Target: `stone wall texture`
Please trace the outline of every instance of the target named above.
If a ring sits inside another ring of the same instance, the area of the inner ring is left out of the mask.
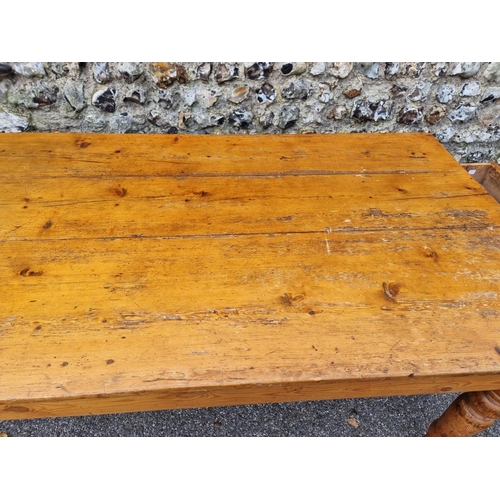
[[[56,132],[171,133],[223,134],[232,133],[345,133],[368,132],[430,132],[461,162],[498,161],[500,156],[500,62],[382,62],[347,63],[335,62],[194,62],[118,63],[94,62],[78,63],[0,62],[0,132],[52,131]]]

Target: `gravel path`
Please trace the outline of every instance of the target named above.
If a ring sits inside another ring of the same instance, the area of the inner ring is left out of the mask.
[[[184,410],[176,410],[123,414],[62,418],[0,421],[0,433],[6,433],[10,436],[219,436],[317,436],[328,437],[351,436],[394,436],[407,437],[424,435],[430,422],[441,414],[456,396],[455,394],[337,400],[314,402],[268,404]],[[500,420],[478,436],[500,437]]]

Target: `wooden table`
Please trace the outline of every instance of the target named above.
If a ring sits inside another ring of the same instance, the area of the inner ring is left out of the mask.
[[[1,217],[0,222],[0,419],[13,419],[274,402],[467,391],[431,429],[429,435],[472,434],[489,426],[500,411],[500,207],[430,134],[388,134],[236,136],[45,134],[0,134]]]

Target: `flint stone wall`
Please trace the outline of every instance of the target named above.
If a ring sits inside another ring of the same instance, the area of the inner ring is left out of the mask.
[[[394,132],[429,131],[461,162],[500,161],[500,63],[461,62],[447,63],[404,62],[364,63],[251,62],[145,63],[5,62],[0,64],[0,132],[50,131],[57,132],[174,133],[220,134],[225,133],[317,133]]]

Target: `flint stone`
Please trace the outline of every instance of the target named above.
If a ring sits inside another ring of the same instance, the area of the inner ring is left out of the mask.
[[[487,81],[500,82],[500,62],[491,62],[487,67],[483,75],[484,77]]]
[[[143,105],[146,101],[146,93],[144,89],[140,88],[136,88],[129,91],[126,95],[124,99],[124,102],[131,102],[137,104]]]
[[[245,68],[245,73],[246,77],[252,80],[261,79],[267,78],[273,70],[274,62],[255,62],[249,66]]]
[[[6,64],[0,63],[0,77],[3,76],[5,76],[11,73],[12,73],[12,67]]]
[[[118,71],[124,78],[128,83],[131,83],[139,78],[143,74],[143,69],[141,64],[136,62],[123,62],[118,65]]]
[[[127,113],[123,113],[118,115],[114,115],[110,120],[110,127],[113,132],[120,133],[124,133],[130,130],[132,123],[131,117]]]
[[[478,118],[481,124],[485,125],[489,125],[500,124],[500,99],[486,106],[478,108],[477,112]]]
[[[281,110],[278,126],[282,129],[285,130],[291,127],[296,123],[299,118],[300,114],[299,108],[295,106],[289,106],[285,105]]]
[[[272,126],[274,121],[275,115],[273,111],[270,112],[262,116],[259,121],[263,129],[267,129],[271,127]]]
[[[275,100],[276,96],[276,92],[274,88],[271,84],[267,83],[264,83],[261,88],[257,91],[257,99],[259,103],[271,103]]]
[[[463,78],[467,78],[471,77],[475,75],[479,72],[480,66],[480,62],[460,62],[451,70],[450,75],[454,76],[457,75]]]
[[[117,93],[114,88],[109,88],[95,92],[92,98],[92,104],[96,107],[103,111],[113,113],[116,109],[116,99]]]
[[[13,114],[8,112],[4,112],[0,110],[0,132],[7,133],[16,133],[25,131],[29,127],[29,122],[24,118]]]
[[[327,117],[329,119],[341,120],[342,119],[347,115],[347,111],[348,111],[346,107],[342,105],[335,105],[330,112]]]
[[[318,98],[318,100],[322,103],[328,103],[330,100],[332,96],[331,90],[331,86],[327,84],[319,84],[319,88],[320,94]]]
[[[161,115],[159,111],[155,110],[150,110],[149,114],[148,115],[148,120],[154,125],[161,128],[170,127],[171,125],[170,121],[164,116]]]
[[[334,62],[332,67],[331,69],[331,73],[334,77],[342,79],[346,78],[351,72],[353,68],[353,63],[351,62]]]
[[[188,83],[188,76],[186,70],[182,65],[176,63],[160,62],[155,62],[150,65],[152,70],[153,70],[156,81],[156,85],[161,88],[166,88],[171,85],[176,81],[182,84]]]
[[[205,108],[209,108],[214,105],[217,101],[218,97],[222,94],[217,90],[211,89],[207,89],[202,91],[201,95],[197,96],[199,101]]]
[[[374,102],[362,99],[355,102],[352,113],[352,118],[359,122],[386,120],[389,118],[392,107],[391,103],[382,100]]]
[[[27,77],[42,77],[46,76],[45,70],[41,62],[29,62],[25,63],[14,63],[13,66],[14,71],[18,74]]]
[[[447,72],[447,63],[443,62],[439,62],[434,64],[433,65],[433,71],[434,75],[438,77],[445,76]]]
[[[241,109],[236,110],[229,115],[229,123],[233,125],[236,128],[241,128],[245,129],[250,126],[253,119],[253,113],[245,109],[241,108]]]
[[[433,124],[437,123],[439,121],[444,117],[446,113],[446,109],[444,107],[440,106],[432,106],[428,112],[425,116],[425,119],[428,123]]]
[[[430,82],[424,80],[419,82],[415,86],[413,90],[408,97],[409,100],[414,101],[422,101],[426,99],[431,89],[432,85]]]
[[[211,73],[212,69],[212,65],[208,62],[203,63],[197,67],[196,74],[197,78],[203,81],[207,82]]]
[[[467,143],[467,144],[479,142],[490,142],[493,140],[495,140],[492,135],[488,132],[483,130],[473,130],[470,135],[466,136],[463,142]]]
[[[229,96],[228,100],[234,103],[238,104],[242,102],[248,97],[250,89],[248,86],[241,86],[234,89],[233,90],[230,97]]]
[[[440,86],[437,90],[437,95],[436,93],[437,98],[440,103],[446,103],[450,102],[455,94],[455,87],[452,87],[454,86],[447,84],[445,84]]]
[[[455,134],[455,130],[451,127],[447,127],[436,134],[436,137],[440,143],[446,143],[450,141]]]
[[[480,151],[475,151],[477,152],[471,152],[467,154],[466,161],[468,163],[480,163],[484,161],[485,159],[485,155],[484,153]]]
[[[406,107],[401,108],[398,114],[397,121],[402,124],[411,125],[417,124],[422,122],[423,116],[423,107],[418,108],[409,106],[404,106]]]
[[[309,71],[311,75],[316,76],[323,74],[326,70],[326,63],[324,62],[318,62],[313,64]]]
[[[375,62],[364,71],[365,76],[371,79],[378,79],[378,75],[380,64],[379,62]]]
[[[481,88],[481,86],[479,82],[475,81],[464,84],[460,93],[461,96],[475,96],[479,95]]]
[[[173,111],[177,110],[180,106],[181,102],[181,97],[179,92],[168,92],[162,89],[158,92],[158,99],[162,104],[165,109],[173,110]]]
[[[480,102],[483,103],[487,103],[492,102],[500,98],[500,87],[490,87],[488,88],[487,88],[482,97]]]
[[[196,89],[190,88],[189,87],[186,91],[185,89],[183,101],[189,107],[193,105],[196,99]]]
[[[281,68],[281,73],[286,76],[302,74],[303,73],[307,70],[307,64],[303,62],[296,62],[292,63],[286,62],[287,63],[282,63]]]
[[[397,75],[399,70],[400,65],[399,62],[386,62],[384,72],[385,77],[388,79]]]
[[[239,73],[239,69],[237,65],[218,63],[216,67],[214,76],[215,80],[219,83],[231,80],[238,77]]]
[[[55,62],[50,64],[50,68],[52,72],[56,75],[56,79],[65,76],[69,77],[74,78],[78,77],[80,72],[80,65],[76,62]]]
[[[63,90],[63,94],[67,101],[74,111],[79,112],[83,110],[87,105],[85,100],[83,83],[74,83],[70,81],[67,81],[64,86]]]
[[[415,78],[419,77],[425,67],[426,63],[424,62],[411,62],[407,63],[404,63],[404,65],[401,69],[401,73],[405,76],[407,76]]]
[[[393,97],[398,97],[404,95],[404,93],[409,89],[406,87],[401,85],[395,84],[391,87],[390,91]]]
[[[292,82],[286,87],[281,89],[281,94],[283,98],[290,99],[300,99],[305,100],[311,95],[312,91],[310,83],[304,80],[297,80]]]
[[[110,82],[112,78],[109,69],[109,64],[106,62],[94,62],[92,69],[94,78],[97,83],[104,84]]]
[[[461,104],[454,110],[450,113],[449,117],[450,121],[454,122],[458,121],[460,122],[464,122],[474,118],[476,111],[477,107],[473,106],[469,104]]]
[[[49,106],[54,104],[57,100],[58,88],[49,87],[46,85],[42,84],[39,88],[35,90],[35,94],[33,98],[33,102],[40,106]]]

